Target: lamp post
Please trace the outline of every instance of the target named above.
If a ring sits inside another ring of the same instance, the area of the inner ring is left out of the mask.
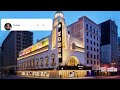
[[[114,68],[116,63],[112,62],[114,63],[111,63],[113,67],[113,76],[114,74]]]
[[[114,65],[113,68],[113,72],[114,70],[115,66],[116,63],[112,64]]]

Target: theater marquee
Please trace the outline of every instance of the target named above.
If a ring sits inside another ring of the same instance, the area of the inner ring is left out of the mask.
[[[48,45],[49,45],[49,38],[46,38],[42,40],[37,43],[36,44],[29,47],[21,51],[20,50],[19,56],[22,56],[29,53],[42,48]]]

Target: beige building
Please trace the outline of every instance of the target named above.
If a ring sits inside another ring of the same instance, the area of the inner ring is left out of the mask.
[[[73,36],[75,40],[77,39],[80,44],[79,43],[80,47],[84,48],[85,53],[84,54],[84,65],[92,67],[93,70],[99,70],[100,68],[100,39],[101,35],[100,33],[100,29],[99,25],[98,25],[87,17],[85,16],[82,17],[77,20],[79,21],[77,21],[67,27],[69,33],[72,38]]]

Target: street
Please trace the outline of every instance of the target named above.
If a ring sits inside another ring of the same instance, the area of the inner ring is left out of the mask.
[[[32,79],[28,77],[23,77],[15,75],[11,75],[7,76],[8,75],[0,77],[0,79]]]
[[[81,77],[67,78],[52,78],[38,77],[33,77],[29,76],[28,78],[28,76],[26,77],[13,75],[8,75],[10,76],[6,76],[0,77],[0,79],[120,79],[120,76],[99,76],[85,77]]]
[[[93,77],[93,79],[120,79],[120,76],[95,76],[97,77]]]

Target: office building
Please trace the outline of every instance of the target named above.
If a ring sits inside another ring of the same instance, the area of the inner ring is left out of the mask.
[[[0,47],[0,71],[2,67],[2,47]]]
[[[33,43],[33,33],[28,31],[11,31],[4,41],[3,41],[2,45],[3,51],[3,67],[5,72],[7,73],[11,71],[13,72],[16,71],[17,59],[19,52],[20,51],[32,45]]]
[[[118,59],[120,62],[120,37],[118,37]]]
[[[100,23],[101,31],[101,64],[108,64],[110,66],[115,66],[118,59],[118,37],[117,39],[118,35],[118,29],[116,23],[115,25],[115,21],[113,21],[110,19],[104,22]]]
[[[120,76],[120,37],[118,37],[118,60],[117,65],[118,73]]]

